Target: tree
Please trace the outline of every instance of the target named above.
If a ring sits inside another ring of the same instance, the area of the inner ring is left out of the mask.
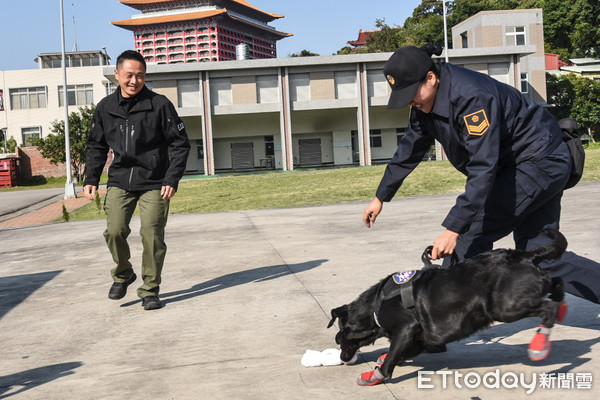
[[[547,73],[546,76],[547,100],[550,106],[549,110],[558,120],[570,117],[573,106],[573,100],[575,97],[575,90],[572,82],[567,75],[556,75]]]
[[[14,153],[16,149],[17,145],[16,139],[12,136],[7,140],[5,142],[4,133],[0,132],[0,150],[5,153]]]
[[[371,33],[365,42],[367,48],[367,52],[371,53],[378,52],[391,52],[395,51],[399,48],[397,35],[399,30],[398,28],[392,28],[385,23],[385,19],[376,19],[376,26],[378,30]]]
[[[423,0],[421,4],[414,9],[412,16],[406,19],[403,29],[400,35],[400,48],[409,45],[420,46],[426,43],[434,43],[444,47],[444,36],[443,5],[442,1],[434,0]],[[447,14],[451,14],[453,7],[452,2],[446,2]],[[451,25],[447,25],[449,42],[451,42]]]
[[[94,105],[89,107],[79,107],[79,113],[74,112],[69,115],[69,122],[70,150],[73,178],[75,183],[81,182],[85,178],[86,148],[87,139],[95,107]],[[65,137],[65,126],[64,121],[54,121],[51,125],[51,131],[55,134],[50,134],[45,138],[38,138],[33,140],[33,145],[38,147],[43,157],[50,159],[51,163],[56,164],[66,162]]]
[[[576,0],[567,2],[562,0],[538,0],[538,6],[544,9],[544,26],[546,51],[561,54],[561,58],[566,61],[570,58],[587,56],[597,54],[599,50],[599,43],[597,39],[600,35],[600,5],[598,0]]]
[[[298,53],[293,53],[289,56],[292,57],[300,57],[315,56],[319,56],[319,54],[310,52],[310,51],[305,49]]]
[[[580,77],[574,74],[568,74],[557,76],[547,74],[547,85],[548,101],[551,106],[550,111],[559,119],[570,117],[575,119],[581,129],[586,129],[593,139],[599,139],[600,129],[600,83],[584,77]]]

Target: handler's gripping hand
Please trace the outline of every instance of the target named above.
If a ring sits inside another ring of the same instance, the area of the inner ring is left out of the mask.
[[[378,198],[376,198],[365,208],[363,216],[363,221],[367,228],[370,228],[375,222],[377,217],[382,210],[383,204]]]
[[[92,201],[94,200],[96,195],[97,187],[93,185],[85,185],[83,189],[84,194],[86,198]]]
[[[434,260],[452,255],[456,247],[459,234],[447,229],[434,241],[431,257]]]

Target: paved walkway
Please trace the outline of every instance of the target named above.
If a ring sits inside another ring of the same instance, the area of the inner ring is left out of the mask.
[[[167,231],[168,250],[161,289],[164,309],[144,312],[135,293],[139,278],[121,301],[109,301],[111,259],[102,237],[106,222],[101,220],[0,228],[0,399],[42,399],[46,400],[139,399],[394,399],[591,399],[600,397],[600,329],[599,306],[568,295],[570,310],[564,322],[554,328],[552,352],[547,360],[536,363],[529,361],[525,353],[539,320],[530,318],[511,324],[498,324],[450,346],[445,354],[423,354],[395,369],[394,376],[383,385],[361,388],[354,383],[361,373],[371,370],[378,356],[389,344],[383,338],[364,348],[357,365],[305,368],[299,363],[306,349],[321,350],[335,347],[334,329],[326,329],[331,309],[351,301],[388,273],[419,267],[422,250],[441,232],[440,223],[455,200],[455,194],[395,200],[388,204],[372,229],[363,228],[361,217],[365,203],[351,203],[326,206],[200,214],[171,214]],[[569,241],[569,250],[600,261],[600,229],[598,225],[600,182],[582,183],[564,194],[562,230]],[[131,235],[132,261],[139,276],[140,255],[139,218],[133,218]],[[508,248],[512,243],[506,238],[497,245]]]
[[[56,222],[63,219],[63,204],[69,213],[70,213],[92,202],[84,197],[83,193],[78,193],[76,198],[64,199],[60,199],[60,196],[55,196],[44,203],[51,203],[40,208],[33,207],[34,210],[26,212],[18,212],[14,213],[14,217],[5,219],[0,222],[0,228],[30,226]],[[100,196],[103,196],[106,190],[99,190]]]

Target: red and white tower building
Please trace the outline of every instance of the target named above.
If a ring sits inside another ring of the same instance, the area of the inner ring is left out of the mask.
[[[141,14],[133,15],[131,19],[110,22],[114,25],[132,31],[134,35],[135,50],[141,53],[148,64],[159,64],[219,61],[254,58],[273,58],[277,56],[276,42],[293,34],[278,31],[268,23],[284,16],[263,11],[244,0],[120,0],[120,3],[141,11]]]

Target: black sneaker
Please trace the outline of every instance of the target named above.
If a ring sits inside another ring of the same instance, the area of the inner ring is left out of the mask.
[[[158,296],[152,295],[148,296],[147,296],[142,299],[142,305],[145,310],[151,310],[158,309],[162,308],[163,304],[162,303],[159,299]]]
[[[127,291],[127,287],[131,284],[136,280],[135,272],[130,279],[123,283],[114,282],[109,291],[108,298],[114,300],[118,300],[122,298],[126,295]]]

